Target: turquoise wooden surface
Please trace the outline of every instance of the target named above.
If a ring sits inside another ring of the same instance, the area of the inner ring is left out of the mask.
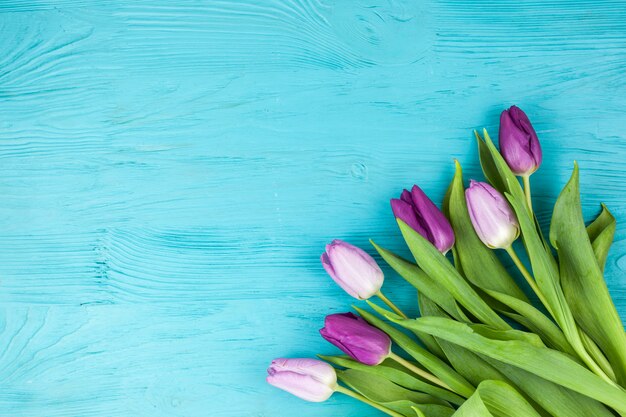
[[[574,159],[579,160],[586,219],[591,218],[605,201],[618,219],[616,239],[607,267],[607,279],[623,318],[626,314],[626,170],[626,9],[622,0],[493,1],[489,0],[391,1],[145,1],[1,0],[0,9],[0,416],[255,416],[374,416],[379,414],[336,395],[326,404],[308,404],[264,384],[265,368],[273,357],[337,352],[316,335],[325,314],[345,310],[353,301],[331,282],[318,263],[323,244],[336,236],[366,247],[369,236],[403,253],[387,200],[416,181],[438,202],[452,174],[452,158],[459,158],[470,176],[480,177],[471,129],[487,127],[495,136],[499,111],[514,102],[525,109],[535,124],[544,148],[545,162],[533,181],[540,220],[548,220],[554,199],[569,174]],[[414,304],[414,292],[387,270],[387,293],[409,311]]]

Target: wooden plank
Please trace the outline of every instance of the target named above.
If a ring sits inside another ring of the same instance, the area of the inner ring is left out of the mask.
[[[616,241],[607,265],[607,280],[622,315],[626,319],[626,172],[622,167],[626,152],[626,10],[620,0],[532,1],[446,0],[418,2],[289,0],[201,1],[10,1],[0,3],[0,303],[0,410],[13,416],[289,416],[297,408],[300,416],[378,415],[339,396],[324,404],[306,404],[264,384],[264,369],[273,357],[336,352],[316,335],[325,314],[346,310],[352,302],[327,278],[318,261],[324,244],[336,236],[366,247],[369,236],[405,254],[387,200],[416,182],[438,201],[452,175],[452,158],[459,158],[470,177],[480,178],[472,129],[487,127],[495,138],[500,110],[515,103],[527,110],[544,145],[544,165],[532,179],[540,220],[547,222],[558,191],[567,179],[574,159],[580,161],[585,217],[591,219],[604,201],[618,218]],[[389,294],[408,310],[414,307],[414,292],[387,269]]]

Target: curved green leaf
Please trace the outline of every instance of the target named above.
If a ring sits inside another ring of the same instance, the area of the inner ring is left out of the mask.
[[[424,272],[418,266],[391,252],[381,247],[371,240],[371,243],[384,260],[401,276],[410,284],[417,289],[419,293],[422,293],[442,307],[449,315],[461,321],[470,321],[459,307],[456,301],[448,291]]]
[[[499,417],[542,417],[519,392],[509,385],[501,381],[487,380],[479,384],[476,391],[468,401],[456,411],[453,417],[484,417],[488,416]]]
[[[616,227],[616,221],[608,209],[604,204],[601,204],[602,210],[598,216],[586,229],[587,233],[592,245],[593,250],[601,270],[603,271],[606,263],[607,256],[612,243]]]
[[[504,329],[511,327],[499,316],[488,305],[440,252],[427,240],[401,220],[398,219],[398,223],[403,236],[418,265],[426,274],[434,279],[449,292],[459,303],[478,319],[484,323],[489,324],[497,328]]]
[[[573,173],[557,200],[553,213],[550,234],[551,243],[557,250],[559,259],[561,280],[565,296],[579,325],[598,345],[606,355],[620,384],[626,386],[626,334],[621,320],[613,303],[583,221],[578,182],[578,166],[575,164]],[[591,231],[599,237],[601,233],[596,234],[594,226]]]

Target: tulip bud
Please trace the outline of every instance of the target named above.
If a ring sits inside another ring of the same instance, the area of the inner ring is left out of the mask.
[[[519,227],[517,219],[512,209],[504,197],[495,189],[490,185],[484,182],[478,182],[471,180],[469,188],[465,191],[465,195],[469,213],[473,226],[477,234],[483,243],[490,248],[508,248],[519,235]]]
[[[325,319],[325,327],[320,330],[322,337],[342,350],[342,351],[361,363],[372,366],[380,364],[383,360],[389,356],[391,352],[391,340],[387,334],[369,324],[362,318],[350,313],[328,315]]]
[[[339,286],[352,296],[358,299],[368,299],[380,291],[384,281],[384,276],[382,271],[374,259],[364,251],[359,248],[340,240],[336,239],[326,246],[326,252],[322,254],[321,259],[323,266],[327,272]]]
[[[516,106],[512,106],[507,110],[502,111],[500,119],[499,138],[500,151],[514,174],[521,176],[526,176],[531,174],[537,170],[542,161],[542,150],[536,133],[530,121],[524,112]]]
[[[444,254],[454,246],[455,238],[453,230],[449,222],[445,216],[417,185],[414,185],[410,193],[406,188],[402,193],[400,199],[391,199],[391,206],[395,217],[403,221],[422,236],[429,241],[441,252]]]
[[[321,402],[327,400],[333,393],[337,385],[337,380],[336,373],[333,367],[322,361],[308,358],[292,359],[280,358],[273,360],[267,371],[268,375],[266,379],[269,384],[284,390],[302,399],[313,402]]]

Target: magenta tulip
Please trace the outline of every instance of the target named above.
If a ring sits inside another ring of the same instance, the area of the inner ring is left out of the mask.
[[[280,358],[273,360],[268,370],[267,382],[272,385],[277,387],[305,400],[313,402],[321,402],[327,400],[333,393],[337,385],[337,380],[336,373],[333,367],[326,363],[319,360],[304,358],[293,359]]]
[[[512,209],[504,197],[495,189],[490,185],[484,182],[479,182],[471,180],[470,186],[465,192],[466,200],[471,221],[478,236],[485,245],[491,248],[508,248],[519,235],[519,227],[517,219]]]
[[[328,315],[325,319],[325,327],[320,330],[322,337],[342,350],[342,351],[361,363],[368,365],[378,365],[391,354],[391,340],[387,334],[369,324],[362,318],[351,313]]]
[[[391,199],[392,210],[396,218],[400,219],[426,239],[432,243],[440,252],[445,253],[451,249],[455,242],[455,238],[453,230],[447,218],[417,185],[414,185],[410,193],[406,188],[402,193],[400,199]]]
[[[516,106],[511,106],[508,110],[504,110],[501,114],[500,120],[499,139],[500,151],[514,174],[521,176],[528,176],[538,169],[542,161],[542,150],[536,133],[530,121],[524,112]]]
[[[379,292],[384,282],[384,276],[382,271],[374,259],[368,254],[359,248],[340,240],[336,239],[326,246],[326,252],[322,254],[321,259],[324,268],[334,281],[349,294],[358,299],[368,299]]]

